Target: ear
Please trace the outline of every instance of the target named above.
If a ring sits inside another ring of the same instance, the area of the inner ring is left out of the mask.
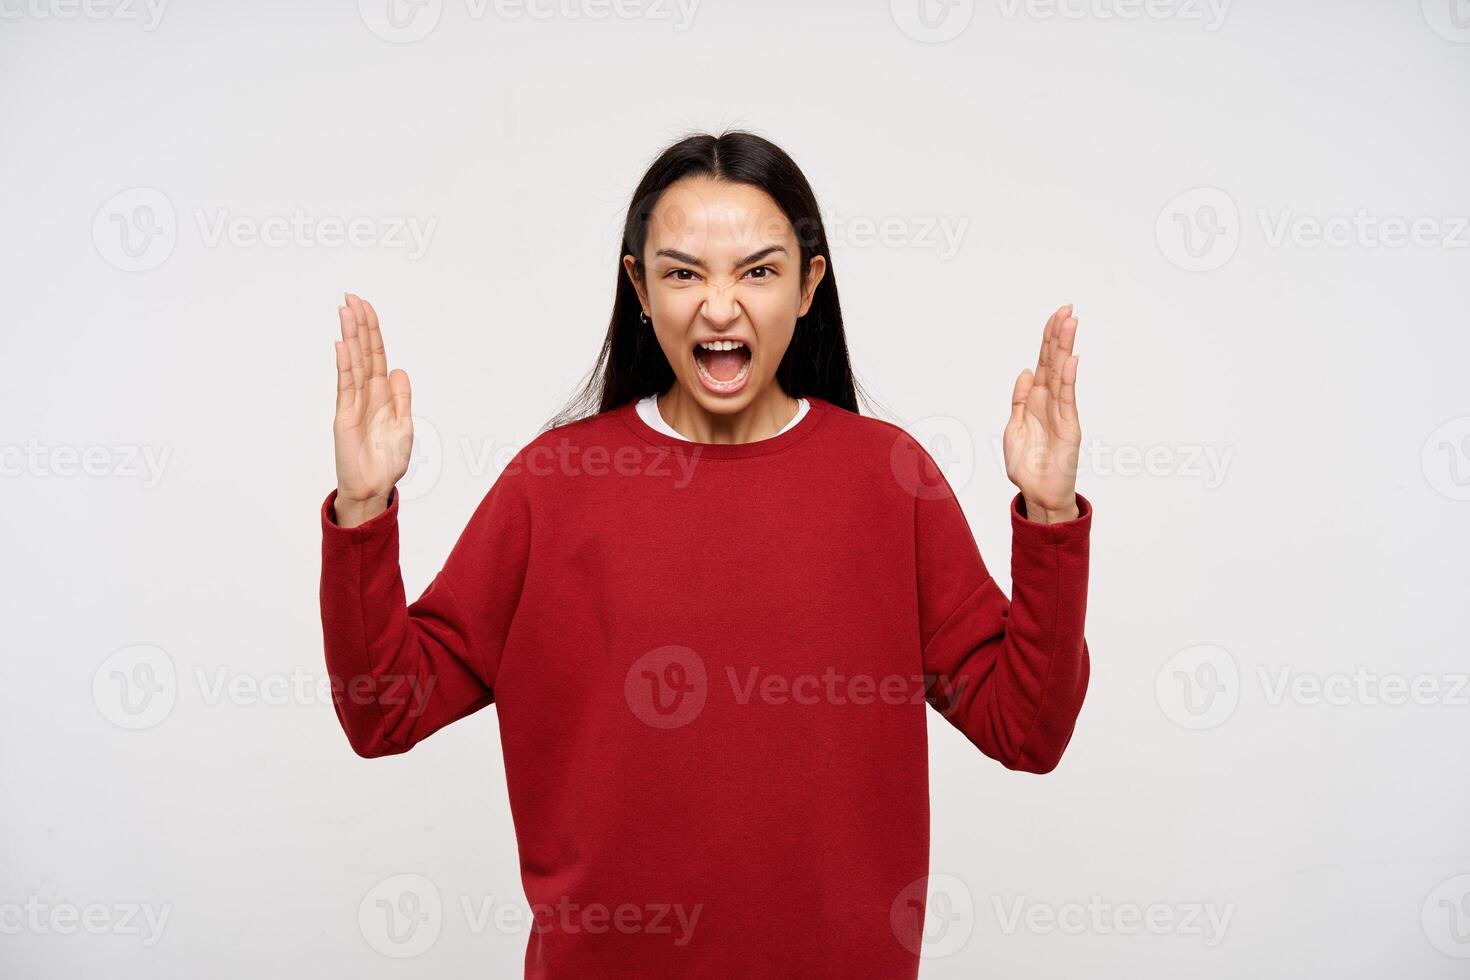
[[[807,279],[797,316],[803,316],[808,312],[816,290],[826,271],[826,263],[823,255],[814,255],[809,262]]]
[[[636,269],[636,261],[632,254],[623,255],[623,266],[638,295],[641,306],[645,310],[649,310],[649,302],[645,286],[637,274]]]

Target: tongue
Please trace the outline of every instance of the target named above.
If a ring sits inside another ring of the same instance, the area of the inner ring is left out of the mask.
[[[729,381],[734,379],[743,365],[746,355],[743,349],[738,349],[719,351],[703,351],[704,364],[708,373],[718,381]]]

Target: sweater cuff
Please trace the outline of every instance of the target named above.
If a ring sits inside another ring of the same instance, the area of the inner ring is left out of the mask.
[[[1019,491],[1014,497],[1010,506],[1013,540],[1019,543],[1060,544],[1085,540],[1089,537],[1092,518],[1092,505],[1081,493],[1075,493],[1079,516],[1071,520],[1043,525],[1025,518],[1025,503]]]
[[[320,519],[324,536],[330,540],[339,540],[345,542],[354,542],[381,535],[396,525],[398,516],[396,485],[390,492],[387,507],[383,512],[354,527],[344,527],[336,523],[336,518],[334,506],[338,491],[335,487],[325,498],[320,510]]]

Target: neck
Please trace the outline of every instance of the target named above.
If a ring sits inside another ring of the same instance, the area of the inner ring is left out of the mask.
[[[772,383],[746,407],[734,413],[719,414],[708,411],[676,382],[669,391],[657,397],[656,405],[661,416],[675,431],[696,442],[712,444],[737,444],[756,441],[774,436],[795,417],[799,402],[783,391],[778,384]]]

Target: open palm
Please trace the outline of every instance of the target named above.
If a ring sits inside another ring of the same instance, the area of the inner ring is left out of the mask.
[[[1046,322],[1036,369],[1024,369],[1018,377],[1012,394],[1012,412],[1004,433],[1004,453],[1007,476],[1020,489],[1029,518],[1047,523],[1077,517],[1075,490],[1081,436],[1074,389],[1079,358],[1072,353],[1078,322],[1069,304],[1058,309]]]
[[[346,305],[339,307],[342,340],[336,343],[337,395],[333,428],[337,476],[338,514],[349,508],[382,509],[394,485],[408,470],[413,438],[409,376],[400,368],[389,373],[377,314],[369,303],[352,294],[345,294]]]

